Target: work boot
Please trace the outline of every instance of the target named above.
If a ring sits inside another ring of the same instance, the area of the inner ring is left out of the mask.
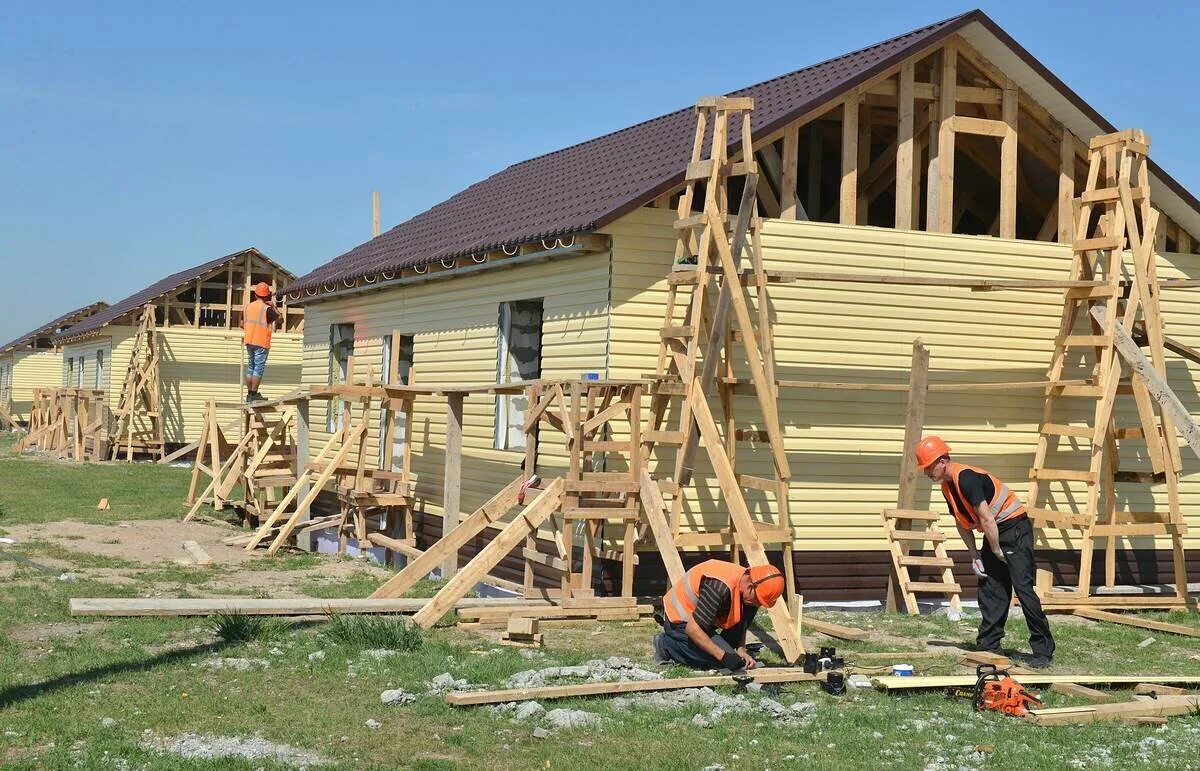
[[[1041,655],[1032,655],[1026,662],[1026,666],[1035,669],[1046,669],[1052,667],[1052,659],[1053,658]]]

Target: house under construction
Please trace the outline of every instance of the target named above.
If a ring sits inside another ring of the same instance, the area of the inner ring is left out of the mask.
[[[303,459],[350,430],[366,455],[404,477],[414,513],[403,543],[425,549],[521,476],[628,472],[600,451],[584,457],[548,441],[529,465],[531,420],[561,431],[577,415],[610,451],[632,430],[633,396],[619,389],[646,382],[636,401],[651,408],[675,356],[696,357],[691,340],[708,336],[716,308],[686,318],[678,270],[701,250],[679,249],[680,234],[727,218],[716,238],[727,243],[744,200],[758,209],[743,230],[763,263],[743,281],[760,351],[720,365],[712,398],[720,403],[721,443],[773,560],[783,555],[807,598],[876,598],[894,564],[879,512],[890,508],[942,510],[939,493],[909,474],[897,499],[913,428],[946,436],[958,459],[985,466],[1021,491],[1041,514],[1042,557],[1062,584],[1097,576],[1109,584],[1177,582],[1200,494],[1195,474],[1180,474],[1177,420],[1154,424],[1137,378],[1119,383],[1107,375],[1117,360],[1116,310],[1148,309],[1127,331],[1150,347],[1165,383],[1193,416],[1200,412],[1193,375],[1200,335],[1189,292],[1199,271],[1200,201],[1146,157],[1148,137],[1118,130],[982,12],[974,11],[729,94],[708,108],[730,112],[696,130],[697,112],[685,109],[509,167],[287,285],[288,303],[305,308],[302,384],[316,391],[365,381],[405,388],[405,407],[359,417],[346,389],[314,403],[304,420]],[[731,527],[725,462],[679,462],[691,439],[673,411],[644,443],[653,450],[637,460],[658,480],[674,480],[648,492],[633,478],[613,481],[613,490],[662,494],[685,563],[707,550],[748,545]],[[550,584],[573,571],[572,537],[543,531],[493,574]],[[1063,313],[1080,299],[1111,304],[1091,335],[1072,331]],[[667,575],[658,550],[637,555],[640,589],[660,590]],[[912,420],[916,338],[929,357],[922,420]],[[1115,260],[1129,247],[1139,283],[1116,260],[1098,275],[1077,256],[1099,250]],[[1093,466],[1118,435],[1134,459],[1112,474]],[[1100,546],[1064,524],[1113,514]],[[1071,426],[1107,402],[1114,423],[1143,426],[1106,435],[1107,425]],[[456,545],[448,569],[486,547],[494,527]],[[592,380],[611,389],[537,392],[520,385]],[[1062,364],[1097,355],[1092,376],[1067,382]],[[728,329],[727,349],[752,337],[742,319]],[[701,208],[719,177],[726,180],[715,213]],[[699,153],[705,142],[728,151],[733,163],[717,175],[721,152]],[[578,495],[586,478],[572,475],[555,496]],[[970,566],[958,564],[946,580],[964,582]],[[626,427],[604,427],[620,407]],[[66,333],[68,359],[80,333]],[[1143,255],[1139,236],[1153,233]]]

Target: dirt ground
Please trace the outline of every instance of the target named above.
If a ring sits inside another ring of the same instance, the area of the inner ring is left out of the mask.
[[[57,547],[52,554],[31,554],[30,558],[42,565],[60,570],[81,573],[95,580],[115,584],[146,583],[134,575],[135,571],[187,566],[201,569],[181,546],[184,541],[193,540],[212,557],[212,575],[197,583],[189,583],[189,591],[196,596],[220,596],[224,594],[249,594],[282,598],[307,596],[298,587],[301,583],[317,581],[331,583],[368,573],[376,574],[381,584],[391,575],[390,571],[365,560],[348,560],[326,555],[299,569],[276,559],[279,569],[267,568],[265,554],[222,543],[222,539],[246,532],[239,528],[202,522],[183,522],[175,520],[139,520],[107,524],[61,521],[48,525],[18,525],[7,528],[8,536],[20,544],[48,544]],[[178,592],[178,582],[152,583],[149,594]],[[95,567],[96,557],[133,562],[129,567]],[[0,561],[0,571],[12,571],[14,563]],[[76,563],[70,553],[78,553],[81,559]]]

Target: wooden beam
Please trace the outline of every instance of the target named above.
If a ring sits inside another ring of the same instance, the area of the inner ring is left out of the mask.
[[[1122,357],[1134,372],[1142,377],[1151,396],[1160,406],[1164,415],[1169,417],[1174,423],[1176,428],[1196,454],[1200,458],[1200,429],[1192,418],[1190,413],[1150,361],[1143,353],[1118,319],[1113,319],[1114,343]],[[1093,306],[1089,313],[1105,328],[1105,311],[1099,306]],[[1174,441],[1174,437],[1168,437],[1167,441]]]
[[[954,96],[957,80],[957,48],[953,41],[944,46],[940,79],[941,87],[938,144],[937,223],[936,232],[949,233],[953,231],[954,191],[954,162],[955,134],[954,123],[956,104]]]
[[[1003,120],[1004,132],[1001,144],[1001,166],[999,216],[999,234],[1001,238],[1016,239],[1017,211],[1018,138],[1018,106],[1016,85],[1009,80],[1003,92]]]
[[[647,468],[643,467],[639,473],[640,493],[640,502],[647,522],[655,539],[655,543],[662,557],[669,583],[673,584],[683,579],[685,571],[677,549],[666,513],[666,506],[657,483],[652,479]]]
[[[844,99],[843,106],[842,139],[839,223],[852,225],[857,223],[858,169],[859,156],[858,152],[859,132],[859,95],[856,90]]]
[[[1081,707],[1030,710],[1024,720],[1036,725],[1049,726],[1067,725],[1146,717],[1161,717],[1187,714],[1200,710],[1200,696],[1163,696],[1158,698],[1121,703],[1098,704]],[[1022,681],[1028,679],[1022,674]]]
[[[1141,683],[1157,683],[1187,685],[1200,685],[1200,676],[1154,675],[1116,675],[1046,674],[1030,672],[1019,675],[1021,683],[1028,686],[1043,685],[1051,685],[1056,683],[1101,684],[1132,686]],[[977,680],[976,674],[964,675],[928,676],[882,676],[871,679],[877,689],[885,691],[919,690],[923,689],[974,686]]]
[[[258,599],[239,597],[219,598],[71,598],[69,605],[71,616],[135,617],[140,616],[200,616],[230,613],[239,613],[245,615],[312,615],[380,613],[384,614],[415,613],[429,602],[428,598],[359,599],[355,598],[280,598]],[[532,601],[521,598],[467,598],[456,601],[455,608],[498,607],[527,605]]]
[[[1200,637],[1200,628],[1191,627],[1144,618],[1134,615],[1115,613],[1094,608],[1077,608],[1072,611],[1073,615],[1098,621],[1102,621],[1167,633],[1193,637]]]
[[[1051,685],[1050,690],[1054,692],[1086,699],[1095,703],[1105,703],[1113,701],[1115,697],[1111,694],[1074,683],[1055,683]]]
[[[1060,158],[1058,196],[1058,226],[1057,234],[1059,244],[1071,244],[1074,237],[1074,209],[1073,205],[1075,178],[1075,147],[1073,135],[1063,126],[1060,135]]]
[[[824,129],[824,124],[814,121],[808,125],[808,167],[807,194],[805,204],[811,218],[820,218],[822,210],[820,198]]]
[[[449,533],[459,524],[461,515],[462,456],[462,431],[464,398],[463,394],[447,393],[445,446],[443,488],[443,534]],[[447,554],[441,567],[443,577],[453,576],[458,570],[458,556],[456,551]]]
[[[914,198],[911,178],[915,171],[914,157],[915,145],[914,139],[915,105],[914,92],[915,80],[915,63],[908,61],[901,67],[899,86],[899,119],[896,151],[895,216],[894,226],[898,229],[910,229],[913,225],[913,212]]]
[[[543,700],[587,696],[617,695],[627,693],[676,690],[706,687],[735,686],[745,677],[759,684],[819,681],[825,678],[819,674],[808,674],[797,668],[767,668],[738,674],[737,678],[731,675],[722,675],[601,683],[587,683],[571,685],[489,691],[457,692],[446,694],[447,703],[457,706],[462,706],[534,700]]]
[[[796,220],[798,203],[796,191],[798,171],[799,153],[799,126],[794,126],[785,131],[781,161],[782,167],[780,178],[780,218],[787,220]]]
[[[815,620],[810,616],[804,617],[804,627],[809,631],[840,639],[857,641],[870,640],[874,633],[867,630],[853,628],[830,622]]]

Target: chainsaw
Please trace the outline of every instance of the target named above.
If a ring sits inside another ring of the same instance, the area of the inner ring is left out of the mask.
[[[956,688],[950,689],[947,695],[954,698],[972,699],[975,711],[995,711],[1018,717],[1027,714],[1030,707],[1042,707],[1042,701],[1031,694],[1005,670],[999,670],[996,666],[989,664],[982,664],[976,667],[977,680],[973,688],[968,689]]]

